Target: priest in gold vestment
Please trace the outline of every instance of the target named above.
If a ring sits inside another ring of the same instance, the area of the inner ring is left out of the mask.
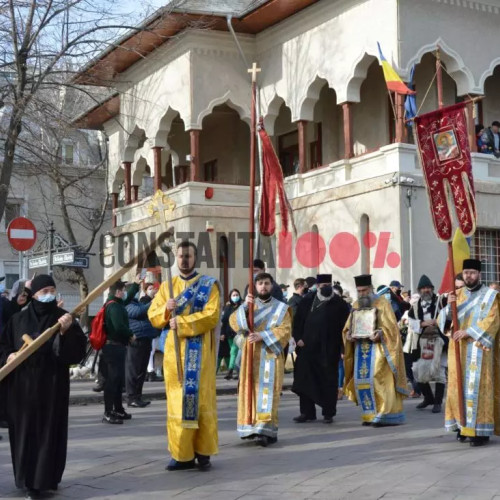
[[[344,358],[345,376],[344,391],[350,400],[361,406],[363,425],[384,426],[404,423],[403,400],[408,394],[406,376],[401,338],[394,313],[390,304],[384,297],[378,297],[374,294],[370,275],[355,276],[358,297],[343,332],[345,347]],[[356,333],[352,330],[354,310],[376,308],[376,322],[369,337],[356,339]]]
[[[481,283],[481,261],[474,259],[465,259],[463,265],[463,277],[465,286],[456,293],[449,294],[448,304],[456,301],[459,325],[452,338],[459,343],[463,382],[464,422],[460,422],[459,402],[457,384],[455,349],[458,343],[450,341],[448,359],[448,389],[445,414],[445,429],[457,432],[457,439],[462,442],[469,438],[471,446],[480,446],[487,444],[491,435],[500,435],[500,341],[499,330],[500,326],[498,292]],[[449,304],[439,318],[443,329],[446,319],[451,320],[451,310]]]
[[[235,340],[242,349],[242,357],[239,380],[237,430],[242,439],[256,439],[257,444],[264,447],[277,441],[278,427],[278,409],[284,374],[284,349],[290,340],[292,321],[291,312],[287,305],[271,296],[273,285],[273,278],[267,273],[259,273],[255,278],[256,298],[249,293],[244,304],[237,309],[230,317],[230,326],[237,334]],[[249,306],[254,308],[254,332],[249,332],[247,313]],[[250,381],[248,366],[249,349],[253,350],[253,375]],[[250,411],[248,400],[250,393],[252,401]]]
[[[154,328],[163,329],[161,341],[166,337],[164,345],[164,374],[167,398],[167,422],[168,444],[172,459],[166,468],[171,471],[194,468],[196,464],[204,470],[210,467],[210,456],[218,453],[218,435],[216,405],[216,371],[217,341],[215,331],[219,321],[220,305],[220,293],[218,284],[214,278],[198,274],[195,270],[197,251],[196,246],[192,243],[185,241],[178,246],[176,256],[180,275],[173,278],[173,297],[169,296],[168,284],[163,282],[150,307],[148,315]],[[182,370],[182,384],[178,379],[175,346],[171,328],[177,329]],[[172,318],[170,313],[176,310],[176,317]]]

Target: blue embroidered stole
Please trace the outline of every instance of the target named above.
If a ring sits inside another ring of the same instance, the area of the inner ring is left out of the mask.
[[[288,309],[287,304],[272,298],[270,302],[265,304],[257,302],[258,308],[254,312],[254,327],[262,336],[259,371],[259,384],[257,396],[256,417],[257,421],[264,422],[270,422],[272,417],[277,356],[282,354],[282,349],[281,345],[272,332],[272,329],[280,325],[283,320]],[[237,318],[239,329],[244,331],[248,331],[248,327],[245,307],[241,305],[237,312]]]
[[[372,421],[376,413],[376,406],[373,377],[374,377],[376,355],[374,343],[367,340],[356,341],[354,360],[354,381],[357,398],[362,410],[362,421]]]
[[[182,417],[182,428],[198,428],[199,406],[199,386],[202,362],[203,334],[185,339],[184,372],[183,388]],[[213,286],[217,282],[214,278],[207,276],[201,276],[197,281],[193,283],[174,299],[177,301],[176,314],[178,316],[182,315],[186,310],[190,305],[189,314],[197,313],[202,311],[207,303]],[[164,330],[168,335],[168,328]]]

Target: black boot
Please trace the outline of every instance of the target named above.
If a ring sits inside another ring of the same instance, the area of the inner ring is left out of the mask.
[[[230,369],[224,378],[224,379],[229,380],[231,380],[233,377],[233,369]]]
[[[418,409],[423,409],[435,403],[433,394],[429,383],[419,383],[421,391],[424,396],[424,400],[418,405],[415,407]]]
[[[436,383],[436,386],[434,400],[434,405],[432,409],[432,413],[440,413],[442,409],[442,403],[445,389],[445,385],[441,383]]]

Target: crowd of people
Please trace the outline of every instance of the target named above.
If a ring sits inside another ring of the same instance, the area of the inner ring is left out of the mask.
[[[228,303],[222,308],[220,283],[196,270],[197,248],[192,242],[182,242],[175,251],[179,274],[169,283],[144,282],[139,273],[131,285],[119,280],[111,286],[103,309],[106,338],[99,366],[100,384],[104,392],[104,424],[121,424],[132,417],[123,406],[124,387],[128,407],[143,408],[151,403],[143,398],[143,385],[150,371],[164,378],[167,400],[167,439],[171,458],[166,470],[210,469],[212,456],[218,452],[218,431],[216,401],[216,375],[224,362],[227,380],[238,379],[237,418],[236,428],[239,437],[265,447],[278,442],[278,411],[287,357],[294,359],[293,392],[298,395],[299,414],[293,419],[298,425],[317,420],[317,407],[321,410],[323,424],[331,425],[337,413],[337,400],[345,395],[359,407],[362,425],[378,427],[405,423],[404,398],[421,398],[416,410],[432,407],[432,413],[441,413],[446,391],[445,428],[456,432],[457,440],[479,447],[487,443],[491,435],[500,433],[500,421],[494,404],[500,397],[497,370],[500,354],[498,283],[482,284],[480,260],[465,259],[462,273],[456,276],[455,289],[444,295],[436,295],[433,281],[423,274],[415,291],[406,290],[398,280],[375,287],[371,275],[354,276],[355,301],[329,273],[295,280],[289,297],[287,284],[278,285],[259,259],[254,260],[254,280],[252,288],[230,290]],[[0,299],[0,366],[10,362],[25,345],[27,333],[33,340],[57,321],[61,330],[0,383],[0,420],[7,421],[16,486],[27,489],[31,499],[41,491],[58,489],[66,461],[69,390],[69,366],[79,362],[86,352],[87,340],[77,321],[57,304],[54,279],[42,274],[18,289],[11,299]],[[163,371],[159,375],[151,362],[158,347],[163,353]],[[453,325],[455,304],[458,316]]]

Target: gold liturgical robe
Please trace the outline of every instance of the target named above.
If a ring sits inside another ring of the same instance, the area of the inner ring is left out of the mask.
[[[352,312],[343,333],[345,348],[344,358],[345,374],[344,392],[350,400],[361,406],[362,412],[362,421],[372,423],[387,425],[395,425],[404,423],[403,400],[408,394],[403,352],[400,334],[391,305],[383,296],[375,299],[373,305],[377,310],[377,329],[382,329],[382,342],[374,343],[368,340],[347,341],[346,336],[351,324]],[[353,304],[354,309],[358,308],[358,303]]]
[[[292,317],[291,311],[286,304],[272,298],[269,302],[263,303],[257,299],[254,305],[254,331],[261,334],[263,340],[250,345],[243,334],[248,332],[248,328],[245,305],[240,306],[230,317],[230,326],[235,331],[239,333],[235,340],[242,349],[242,356],[239,380],[237,428],[239,435],[243,438],[258,434],[273,438],[277,437],[278,429],[278,410],[284,374],[284,350],[291,336]],[[253,381],[249,382],[248,377],[248,362],[249,345],[253,352]],[[248,408],[248,399],[250,390],[252,394],[252,406],[251,419],[247,422]]]
[[[216,405],[216,364],[217,348],[215,334],[215,329],[219,321],[220,309],[220,294],[218,284],[212,277],[196,275],[187,281],[178,276],[173,278],[173,294],[177,301],[177,329],[183,373],[183,384],[178,383],[177,369],[173,335],[169,331],[165,343],[163,365],[167,399],[167,423],[168,447],[173,459],[183,462],[195,459],[195,453],[210,456],[218,453],[218,435]],[[170,298],[166,281],[161,286],[150,307],[148,315],[153,327],[160,329],[167,325],[171,315],[166,309],[166,302]]]
[[[457,294],[457,302],[459,329],[466,330],[470,338],[459,341],[463,383],[465,425],[461,426],[459,410],[455,355],[456,343],[450,339],[448,358],[448,385],[445,415],[445,428],[450,431],[459,431],[463,436],[476,437],[481,436],[500,435],[500,339],[498,333],[500,325],[498,297],[497,292],[483,285],[479,290],[472,292],[463,287]],[[439,316],[443,331],[446,317],[451,318],[450,305]]]

